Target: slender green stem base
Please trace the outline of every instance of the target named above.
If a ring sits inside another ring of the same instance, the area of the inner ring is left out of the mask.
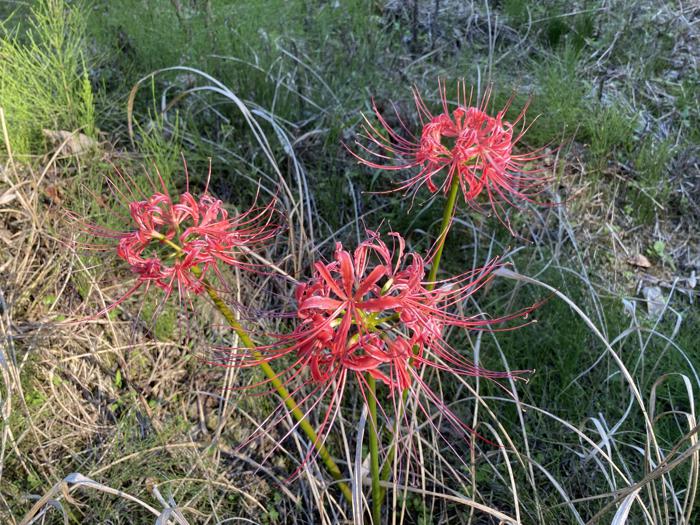
[[[433,259],[431,269],[428,278],[428,291],[434,288],[436,279],[447,234],[449,230],[452,220],[455,206],[459,189],[459,178],[455,175],[453,178],[449,191],[447,200],[444,207],[442,221],[438,238],[438,247]]]
[[[375,525],[381,524],[381,512],[383,496],[383,492],[380,483],[379,460],[379,433],[377,415],[376,380],[373,376],[367,373],[367,380],[369,388],[368,401],[368,408],[370,421],[369,430],[370,466],[372,497],[372,520]]]
[[[452,179],[446,203],[443,211],[443,215],[437,242],[437,249],[433,258],[431,269],[428,276],[426,288],[430,290],[434,289],[444,246],[451,225],[458,194],[460,189],[459,178],[455,175]],[[389,450],[386,461],[382,467],[380,477],[382,481],[387,481],[389,478],[396,451],[396,432],[395,438],[393,443]],[[408,389],[405,389],[402,394],[402,401],[401,408],[404,409],[408,398]],[[403,413],[396,414],[396,428],[398,429]],[[382,485],[380,500],[383,499],[386,488]]]
[[[270,364],[264,361],[261,353],[255,350],[256,346],[230,309],[224,302],[208,281],[204,278],[203,283],[209,297],[215,306],[224,317],[232,329],[236,332],[244,346],[251,350],[252,356],[258,361],[261,369],[284,402],[301,429],[312,443],[329,472],[337,481],[343,496],[352,505],[352,492],[347,484],[342,481],[343,477],[339,468],[300,408]],[[193,268],[193,272],[197,277],[201,277],[201,269]]]

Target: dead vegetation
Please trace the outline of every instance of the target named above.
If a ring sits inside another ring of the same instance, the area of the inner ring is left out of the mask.
[[[0,351],[2,428],[0,454],[0,478],[3,487],[0,514],[3,523],[45,523],[64,518],[74,522],[96,522],[107,518],[113,523],[142,523],[150,513],[166,522],[186,523],[182,511],[194,522],[217,523],[217,517],[284,515],[297,498],[274,471],[226,444],[244,441],[258,415],[249,415],[248,408],[232,400],[230,371],[210,367],[194,357],[190,349],[173,342],[158,342],[138,331],[130,320],[112,316],[76,323],[71,321],[86,317],[84,300],[72,279],[83,263],[59,238],[66,233],[61,208],[48,189],[60,184],[59,179],[80,177],[81,159],[64,155],[62,144],[50,156],[36,163],[42,171],[9,157],[2,170],[0,225],[4,247],[0,254],[3,279],[0,283]],[[247,452],[262,458],[270,442],[259,438]],[[89,297],[109,297],[111,285],[90,290]],[[54,486],[37,502],[27,495],[43,491]]]
[[[399,523],[430,523],[435,515],[447,522],[489,523],[488,510],[510,516],[520,523],[596,522],[693,523],[700,451],[695,408],[699,386],[697,348],[681,345],[678,334],[696,331],[700,240],[697,235],[700,189],[697,143],[676,141],[672,131],[684,117],[676,98],[686,96],[681,80],[696,65],[697,29],[695,7],[642,12],[628,23],[652,19],[682,35],[670,50],[676,72],[662,82],[646,83],[640,92],[660,109],[653,115],[640,100],[629,97],[630,65],[611,64],[608,59],[623,43],[593,52],[585,66],[598,75],[586,95],[612,104],[621,101],[642,118],[633,140],[648,136],[680,148],[656,178],[674,189],[667,200],[660,199],[654,186],[640,184],[636,167],[620,157],[591,163],[589,145],[575,141],[558,158],[561,206],[535,213],[521,224],[523,237],[537,239],[524,261],[510,254],[520,275],[503,275],[551,294],[566,307],[552,318],[540,317],[541,336],[523,336],[527,350],[518,355],[518,340],[508,346],[492,333],[464,342],[474,353],[489,349],[500,368],[529,367],[539,370],[528,387],[494,392],[481,384],[439,385],[478,429],[502,442],[503,449],[472,446],[469,472],[457,472],[451,453],[428,424],[412,443],[421,458],[408,486],[394,486],[393,513]],[[129,160],[131,154],[80,139],[79,132],[48,131],[52,152],[39,158],[18,159],[10,152],[0,170],[0,521],[10,523],[223,523],[250,520],[257,523],[335,523],[363,519],[366,462],[361,448],[364,420],[357,406],[349,406],[335,450],[352,475],[357,509],[343,508],[334,489],[311,464],[298,480],[289,481],[308,445],[294,433],[279,446],[291,426],[269,398],[241,399],[231,387],[252,382],[250,377],[200,361],[192,345],[211,335],[197,326],[190,338],[158,338],[149,323],[137,323],[128,311],[75,324],[124,290],[110,266],[101,272],[67,249],[60,209],[70,195],[72,182],[87,178],[91,164]],[[498,64],[499,46],[518,46],[519,60],[544,47],[532,39],[538,20],[525,18],[525,31],[478,4],[446,2],[389,2],[385,17],[416,24],[406,35],[405,75],[431,76],[438,71],[430,57],[460,55],[457,43],[485,50],[484,85]],[[276,165],[274,148],[262,149],[275,167],[263,172],[252,162],[245,167],[263,179],[263,193],[276,194],[279,185],[294,235],[292,256],[278,261],[281,272],[299,276],[315,251],[325,253],[335,237],[355,236],[368,207],[348,176],[356,221],[337,233],[317,213],[313,179],[305,164],[313,156],[308,139],[318,148],[328,130],[275,126],[267,136],[280,141],[288,154],[283,170]],[[476,260],[477,246],[497,254],[509,248],[467,213],[457,221],[471,235],[455,251]],[[583,351],[559,344],[538,354],[543,339],[555,332],[575,331],[582,323],[593,336],[574,341]],[[551,269],[556,275],[572,275],[584,293],[575,302],[537,273]],[[269,297],[247,284],[239,289],[259,304],[282,304],[292,285],[282,282]],[[208,89],[222,89],[228,103],[244,103],[210,76]],[[274,124],[274,116],[257,106],[245,116]],[[624,310],[625,325],[611,329],[605,318]],[[554,355],[577,354],[573,365],[547,361]],[[614,2],[593,11],[615,19]],[[537,381],[549,375],[569,378],[564,383]],[[233,154],[223,146],[214,152],[223,161]],[[200,97],[204,112],[221,105]],[[511,289],[501,295],[509,305],[517,301]],[[187,70],[189,88],[199,73]],[[640,222],[640,207],[651,212]],[[206,305],[203,315],[216,315]]]

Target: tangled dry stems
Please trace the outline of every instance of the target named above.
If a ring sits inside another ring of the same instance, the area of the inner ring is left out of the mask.
[[[18,510],[27,506],[23,491],[56,485],[47,500],[69,515],[86,511],[82,505],[68,511],[56,497],[65,489],[102,487],[109,494],[118,494],[108,486],[130,478],[134,498],[153,498],[154,488],[163,482],[180,507],[211,518],[231,504],[231,495],[240,495],[239,515],[267,513],[271,509],[262,503],[274,492],[283,493],[291,506],[297,498],[272,471],[224,443],[242,441],[259,414],[249,415],[246,407],[233,402],[230,387],[235,381],[231,371],[213,370],[192,357],[191,351],[173,342],[155,342],[130,318],[108,317],[86,323],[66,324],[59,321],[85,317],[83,298],[70,275],[91,275],[82,258],[69,255],[59,237],[64,233],[59,194],[46,189],[65,186],[71,159],[62,156],[60,147],[43,164],[41,173],[10,158],[3,168],[2,201],[0,231],[7,248],[1,251],[2,344],[0,351],[2,426],[2,446],[0,450],[0,479],[26,480],[16,487],[18,491],[3,492],[0,514],[7,523],[18,523]],[[98,288],[92,281],[87,293],[98,301],[108,302],[119,287]],[[270,440],[261,437],[246,451],[263,458],[272,448]],[[79,483],[65,475],[71,470],[94,479],[94,483]],[[33,521],[50,509],[52,505],[29,512],[24,522]],[[127,518],[132,523],[132,511],[111,500]],[[132,443],[153,443],[151,448],[132,447]]]

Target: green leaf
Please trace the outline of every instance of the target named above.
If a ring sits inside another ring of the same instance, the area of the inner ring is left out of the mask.
[[[653,247],[654,251],[658,256],[663,258],[665,254],[665,244],[663,241],[659,240],[654,242]]]
[[[49,307],[53,305],[56,301],[56,296],[49,294],[45,296],[44,296],[42,300],[42,302],[44,305]]]

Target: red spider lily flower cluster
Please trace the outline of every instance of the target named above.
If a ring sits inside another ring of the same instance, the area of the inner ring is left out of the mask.
[[[448,308],[464,299],[488,280],[490,268],[485,268],[481,275],[471,274],[441,283],[440,287],[430,289],[422,280],[425,274],[425,261],[416,253],[405,253],[405,243],[399,234],[392,233],[396,248],[393,252],[374,232],[368,232],[369,238],[360,244],[352,255],[338,243],[335,252],[335,260],[326,264],[318,262],[314,265],[315,275],[309,282],[300,284],[297,289],[297,315],[302,322],[290,337],[296,342],[291,346],[308,365],[314,380],[324,382],[345,370],[362,373],[367,372],[390,387],[402,390],[411,386],[413,374],[424,365],[442,366],[437,361],[448,363],[453,372],[469,375],[484,375],[504,378],[504,374],[477,369],[467,361],[450,351],[442,338],[443,329],[449,325],[478,329],[493,323],[487,319],[461,316],[450,313]]]
[[[313,278],[297,286],[296,293],[298,325],[291,334],[276,334],[277,343],[259,348],[256,359],[238,349],[227,364],[250,365],[292,354],[295,363],[289,369],[295,376],[308,368],[311,381],[320,390],[331,393],[329,414],[341,399],[348,377],[354,375],[361,390],[367,384],[364,374],[368,374],[388,386],[395,404],[403,391],[417,384],[432,404],[442,404],[422,379],[421,371],[426,367],[462,376],[476,376],[494,379],[518,376],[521,372],[495,372],[480,368],[448,345],[443,336],[445,329],[451,326],[473,329],[484,329],[502,321],[526,315],[526,310],[506,318],[488,319],[479,316],[469,317],[452,312],[453,308],[488,282],[497,263],[493,261],[483,268],[437,283],[424,282],[426,262],[418,253],[406,252],[404,239],[398,233],[390,233],[393,241],[391,249],[375,232],[368,231],[368,238],[351,254],[338,242],[332,262],[315,262]],[[444,406],[440,407],[456,425],[464,428],[463,423],[449,413]]]
[[[529,169],[528,165],[541,158],[541,150],[517,155],[514,148],[526,131],[525,125],[519,132],[514,128],[525,118],[527,104],[513,122],[505,121],[505,115],[513,99],[494,116],[489,116],[487,108],[491,92],[487,90],[479,106],[472,106],[464,82],[459,82],[456,107],[450,111],[445,85],[440,83],[442,113],[432,114],[417,89],[413,90],[415,103],[421,123],[420,137],[414,135],[398,114],[399,129],[394,129],[377,108],[373,106],[379,126],[374,125],[366,117],[362,135],[375,147],[357,144],[368,155],[369,160],[355,154],[361,163],[374,168],[388,170],[420,169],[418,173],[399,185],[394,191],[408,191],[414,193],[424,185],[433,193],[440,191],[447,193],[456,176],[464,199],[469,205],[476,206],[480,195],[485,194],[495,214],[510,229],[505,216],[504,203],[516,207],[523,201],[533,202],[533,198],[542,191],[548,179],[539,169]],[[394,164],[387,165],[385,161],[393,160]]]
[[[204,280],[212,273],[221,279],[219,263],[250,269],[257,268],[257,265],[247,262],[243,256],[250,248],[270,240],[275,236],[279,229],[273,221],[275,214],[274,201],[263,207],[253,207],[243,213],[231,216],[220,201],[205,191],[196,198],[187,190],[174,200],[163,186],[162,191],[155,191],[148,197],[128,202],[130,222],[130,228],[124,231],[117,231],[93,225],[86,225],[83,229],[93,236],[108,239],[116,243],[116,255],[125,262],[136,279],[134,286],[106,310],[116,307],[144,284],[147,288],[153,285],[165,291],[166,299],[176,290],[180,299],[189,294],[198,295],[205,291]],[[123,196],[122,190],[117,190]]]
[[[203,291],[202,281],[211,268],[216,272],[218,261],[233,266],[248,266],[240,258],[242,249],[254,244],[263,242],[273,237],[276,229],[269,223],[271,207],[260,210],[250,210],[240,215],[230,217],[220,201],[207,194],[201,195],[197,200],[188,191],[180,195],[178,202],[174,203],[166,193],[156,193],[146,200],[130,203],[130,214],[136,229],[122,234],[119,239],[117,254],[128,263],[132,272],[137,275],[140,281],[152,283],[170,293],[174,286],[198,294]],[[170,264],[157,256],[156,252],[146,253],[153,244],[164,246],[173,251],[168,255],[174,260]],[[197,278],[192,271],[196,266],[200,272]]]

